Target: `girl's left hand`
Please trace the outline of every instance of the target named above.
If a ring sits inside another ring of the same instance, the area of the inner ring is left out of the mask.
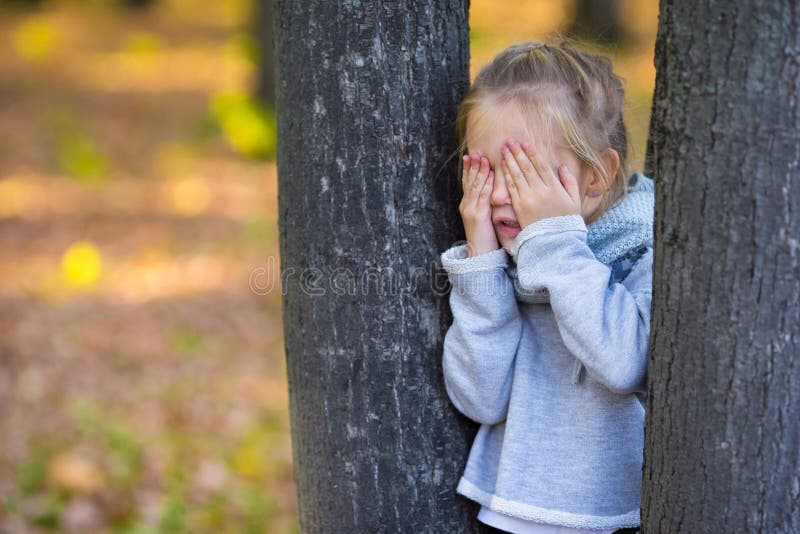
[[[551,168],[545,164],[529,143],[520,144],[513,139],[509,139],[502,149],[502,162],[503,176],[512,201],[512,206],[521,228],[541,219],[557,216],[576,214],[581,213],[581,201],[577,179],[564,164],[559,167],[560,178],[554,174]]]

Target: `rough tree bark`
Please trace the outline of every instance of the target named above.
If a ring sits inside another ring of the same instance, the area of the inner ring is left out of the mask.
[[[662,0],[655,58],[657,73],[646,170],[656,181],[654,296],[649,372],[642,513],[643,532],[800,532],[800,253],[800,19],[796,2],[684,1]]]
[[[439,254],[461,234],[455,166],[446,160],[455,147],[453,129],[456,107],[469,85],[468,0],[429,0],[412,3],[309,0],[302,2],[279,1],[274,5],[277,73],[279,220],[284,329],[287,359],[292,442],[300,527],[306,532],[482,532],[475,519],[477,507],[454,492],[477,426],[458,414],[447,399],[441,371],[442,338],[451,319],[440,272],[432,269]]]

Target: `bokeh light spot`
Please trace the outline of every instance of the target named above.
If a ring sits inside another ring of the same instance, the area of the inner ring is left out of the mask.
[[[90,286],[96,283],[100,278],[102,271],[102,260],[101,255],[97,247],[89,241],[85,240],[81,240],[73,243],[65,252],[62,258],[61,268],[64,279],[70,286],[85,287]]]

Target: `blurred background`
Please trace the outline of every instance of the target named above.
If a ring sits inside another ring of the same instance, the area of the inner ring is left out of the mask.
[[[269,62],[265,62],[264,2],[253,0],[0,0],[0,532],[109,532],[122,533],[201,532],[292,533],[297,531],[279,288],[260,287],[257,274],[279,269],[274,120]],[[642,170],[654,78],[653,53],[658,14],[657,0],[473,0],[471,10],[472,75],[499,50],[518,40],[546,38],[554,29],[584,40],[586,48],[610,55],[627,86],[626,118],[632,140],[632,170]]]

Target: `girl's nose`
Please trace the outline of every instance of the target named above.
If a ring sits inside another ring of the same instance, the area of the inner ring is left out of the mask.
[[[504,178],[502,175],[502,170],[495,168],[495,177],[493,185],[493,188],[490,199],[492,205],[500,206],[501,205],[511,204],[511,200],[505,182]]]

